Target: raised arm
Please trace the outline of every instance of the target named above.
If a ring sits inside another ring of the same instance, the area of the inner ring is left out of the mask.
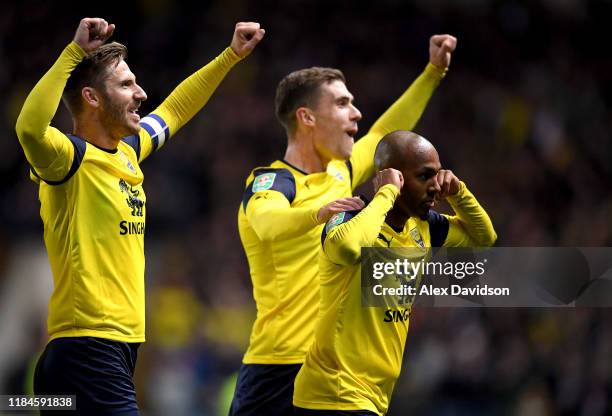
[[[59,180],[68,172],[74,149],[67,137],[49,125],[57,110],[67,81],[72,71],[86,55],[104,43],[113,33],[115,26],[99,18],[84,18],[79,24],[73,40],[63,51],[55,63],[39,81],[28,95],[16,122],[16,133],[29,163],[37,172],[47,179],[52,180]]]
[[[352,265],[358,262],[361,257],[361,248],[373,245],[385,220],[387,213],[393,206],[403,184],[403,178],[400,172],[394,169],[386,169],[377,173],[375,180],[375,186],[378,190],[370,204],[354,216],[348,212],[339,213],[330,219],[323,232],[323,252],[333,263],[341,265]]]
[[[495,243],[497,236],[490,218],[474,196],[462,182],[449,170],[439,170],[437,179],[441,189],[440,198],[446,198],[455,213],[455,216],[442,216],[438,213],[436,218],[430,217],[430,232],[434,228],[433,223],[448,229],[446,239],[441,239],[445,247],[471,246],[476,247],[484,247],[491,246]]]
[[[455,50],[457,41],[452,35],[435,35],[430,38],[430,46],[429,51],[430,59],[424,71],[409,87],[398,100],[394,102],[374,124],[366,135],[355,144],[350,161],[353,172],[353,189],[360,185],[374,172],[373,157],[378,143],[384,135],[397,130],[413,130],[425,109],[430,98],[444,76],[450,63],[451,53]]]
[[[155,141],[152,148],[144,142],[142,159],[148,155],[151,151],[160,148],[169,137],[173,135],[189,121],[196,113],[202,109],[226,75],[236,63],[250,54],[258,43],[262,40],[265,32],[258,23],[250,22],[241,22],[236,24],[231,45],[212,61],[180,83],[152,114],[142,119],[141,124]]]

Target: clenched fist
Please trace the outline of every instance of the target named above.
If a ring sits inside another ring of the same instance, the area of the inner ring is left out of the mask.
[[[263,39],[265,33],[264,29],[260,28],[260,24],[255,22],[238,22],[235,27],[235,31],[230,46],[235,53],[242,58],[244,58],[250,54],[258,43]]]
[[[83,18],[80,22],[73,39],[85,52],[90,53],[103,44],[113,33],[115,29],[115,24],[110,24],[105,20],[101,18]]]
[[[454,174],[451,170],[440,169],[437,173],[435,179],[440,189],[435,197],[438,199],[444,199],[450,196],[454,195],[458,193],[460,189],[460,181]]]
[[[387,184],[391,184],[396,185],[398,189],[402,189],[404,183],[404,179],[402,173],[398,170],[391,168],[387,168],[376,173],[376,174],[373,180],[374,188],[375,193],[383,186]]]
[[[318,212],[317,217],[319,223],[323,223],[328,221],[334,214],[341,212],[348,211],[352,211],[362,209],[365,205],[363,200],[358,197],[352,197],[348,198],[339,199],[323,206]]]
[[[445,34],[433,35],[430,39],[429,53],[430,55],[430,62],[437,67],[441,69],[447,68],[450,64],[452,52],[455,50],[457,43],[457,39],[451,35]]]

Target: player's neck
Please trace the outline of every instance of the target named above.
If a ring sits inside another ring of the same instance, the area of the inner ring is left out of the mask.
[[[303,171],[309,174],[312,173],[324,172],[327,168],[328,160],[323,160],[314,147],[311,140],[303,140],[295,137],[290,139],[284,156],[284,160]]]
[[[120,139],[114,139],[108,130],[96,119],[73,119],[73,129],[74,135],[78,136],[84,139],[88,142],[102,149],[113,150],[117,148]]]
[[[397,207],[393,207],[388,213],[385,220],[386,223],[396,230],[403,230],[406,223],[409,220],[410,216],[399,209]]]

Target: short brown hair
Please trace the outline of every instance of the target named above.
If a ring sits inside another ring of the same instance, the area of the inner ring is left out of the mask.
[[[300,107],[305,106],[314,106],[319,98],[319,87],[324,84],[337,80],[346,82],[344,75],[340,70],[332,68],[320,67],[313,67],[292,72],[284,77],[279,84],[276,91],[275,106],[276,117],[289,133],[293,132],[296,127],[295,111]]]
[[[127,47],[117,42],[112,42],[99,47],[89,54],[75,67],[70,76],[65,87],[63,97],[64,102],[73,116],[78,114],[82,109],[81,90],[87,86],[92,86],[99,89],[103,89],[104,81],[108,68],[112,66],[116,67],[121,61],[127,58]]]

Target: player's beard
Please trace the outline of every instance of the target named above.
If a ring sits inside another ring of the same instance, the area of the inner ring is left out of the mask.
[[[104,125],[110,132],[113,138],[119,139],[134,134],[138,134],[138,129],[132,126],[128,118],[127,106],[123,106],[114,102],[108,96],[104,96],[104,110],[102,114],[102,120]]]
[[[405,190],[397,199],[394,208],[403,214],[407,218],[412,217],[419,218],[423,220],[427,219],[430,209],[425,207],[422,199],[416,200],[411,196],[409,191]]]

